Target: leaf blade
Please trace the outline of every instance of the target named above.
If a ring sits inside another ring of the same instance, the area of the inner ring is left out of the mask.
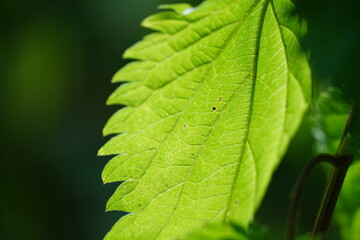
[[[145,233],[148,239],[166,239],[179,237],[187,231],[199,227],[210,221],[233,221],[245,227],[249,224],[263,196],[273,170],[277,165],[307,106],[309,96],[303,93],[305,88],[310,85],[308,66],[303,55],[299,51],[297,39],[290,36],[283,37],[280,23],[276,13],[282,5],[277,5],[270,1],[224,1],[207,1],[189,14],[176,13],[156,15],[150,22],[156,20],[155,28],[165,32],[153,34],[126,52],[125,56],[142,60],[116,74],[116,81],[126,80],[152,90],[142,101],[127,99],[129,107],[119,111],[105,127],[104,133],[125,133],[112,138],[100,151],[101,155],[118,154],[105,168],[103,175],[104,182],[125,181],[109,201],[109,209],[131,212],[132,225],[125,225],[121,219],[108,235],[109,239],[120,233],[123,239],[140,239]],[[290,61],[286,60],[288,55],[285,45],[290,43],[295,50],[290,51],[306,70],[300,81],[298,71],[295,66],[289,72]],[[181,19],[181,23],[188,22],[187,26],[164,31],[165,25],[158,22],[167,17]],[[294,101],[288,102],[288,91],[301,99],[299,112],[291,113],[288,106],[294,106]],[[122,104],[125,100],[115,94],[110,103]],[[291,116],[297,123],[289,124],[287,119]],[[275,104],[263,104],[270,100]]]

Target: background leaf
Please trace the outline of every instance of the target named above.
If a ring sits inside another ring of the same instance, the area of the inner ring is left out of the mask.
[[[355,240],[359,238],[360,230],[360,201],[359,203],[360,195],[360,162],[358,157],[357,161],[352,164],[349,169],[346,176],[338,201],[335,213],[335,217],[336,221],[340,224],[342,236],[342,239],[347,240]]]
[[[279,162],[306,109],[311,89],[309,68],[296,36],[305,32],[300,20],[292,16],[293,5],[288,1],[214,1],[208,0],[198,7],[186,11],[184,5],[165,6],[173,10],[159,13],[146,19],[142,24],[159,32],[149,35],[142,41],[125,52],[124,57],[141,60],[127,65],[114,76],[114,82],[129,82],[122,85],[110,96],[108,103],[129,105],[112,116],[104,130],[105,134],[120,134],[113,138],[99,151],[100,155],[117,154],[105,168],[103,174],[104,182],[124,181],[108,202],[107,210],[120,210],[133,213],[121,218],[106,237],[110,238],[133,239],[165,239],[181,237],[184,233],[201,227],[207,222],[233,221],[246,228],[251,220],[264,194],[272,173]]]
[[[322,92],[317,100],[314,113],[313,126],[312,133],[315,139],[315,147],[314,151],[318,154],[323,153],[328,153],[333,154],[337,151],[340,141],[347,119],[349,113],[350,105],[344,101],[341,90],[336,88],[330,87],[326,91]]]
[[[335,153],[338,147],[347,119],[350,107],[350,105],[343,99],[343,95],[340,89],[332,87],[322,93],[321,93],[317,102],[314,120],[313,134],[315,139],[315,153]],[[355,158],[354,163],[350,166],[343,184],[334,215],[335,222],[339,223],[343,239],[349,239],[353,240],[358,239],[360,222],[360,201],[360,166],[359,157],[358,154]]]

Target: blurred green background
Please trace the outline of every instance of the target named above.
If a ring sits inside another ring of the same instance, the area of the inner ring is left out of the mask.
[[[0,0],[0,156],[1,162],[0,187],[0,239],[101,239],[122,213],[104,213],[106,202],[118,184],[103,185],[100,176],[107,159],[96,157],[98,148],[108,140],[102,137],[101,132],[106,121],[118,107],[105,107],[106,98],[116,87],[109,82],[112,76],[126,61],[120,58],[125,49],[141,39],[149,31],[139,27],[140,20],[156,12],[158,4],[181,2],[173,0],[31,0]],[[359,95],[359,54],[360,32],[357,2],[352,0],[338,1],[320,1],[298,0],[299,11],[308,20],[309,34],[304,42],[305,48],[311,52],[311,63],[316,84],[315,95],[331,83],[346,90],[349,99]],[[312,140],[309,128],[309,121],[305,121],[278,170],[257,216],[260,222],[267,223],[274,239],[281,239],[283,230],[289,192],[302,166],[312,156]],[[310,229],[321,193],[314,200],[313,193],[322,192],[325,175],[319,170],[304,202],[302,232]],[[186,1],[196,5],[202,1]]]

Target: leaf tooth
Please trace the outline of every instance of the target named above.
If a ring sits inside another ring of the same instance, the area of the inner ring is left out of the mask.
[[[133,107],[139,106],[142,103],[151,95],[153,91],[141,83],[125,83],[120,86],[111,94],[106,103],[108,105],[113,105],[118,104],[127,105]]]
[[[130,155],[126,154],[122,154],[115,157],[110,160],[106,165],[102,173],[102,179],[104,183],[118,182],[133,179],[133,180],[138,179],[145,173],[146,169],[150,163],[152,158],[154,157],[155,151],[154,149],[149,149],[151,150],[144,151],[137,154]]]
[[[120,218],[113,227],[112,230],[107,233],[104,239],[105,240],[123,239],[136,239],[131,232],[127,231],[126,233],[122,231],[120,235],[119,232],[113,231],[115,229],[125,229],[136,219],[137,215],[138,214],[130,213]]]
[[[114,114],[112,115],[106,124],[103,130],[103,135],[106,136],[112,134],[118,134],[126,131],[126,125],[124,124],[130,116],[134,113],[135,109],[130,107],[126,107],[119,110]]]
[[[159,6],[159,9],[165,9],[172,10],[177,13],[180,14],[184,12],[186,10],[193,7],[192,6],[192,5],[185,3],[182,3],[178,4],[163,4]]]
[[[124,108],[115,113],[109,120],[106,125],[104,129],[104,135],[123,133],[125,132],[129,134],[139,134],[137,135],[128,135],[129,139],[133,137],[134,142],[138,142],[139,140],[144,141],[144,138],[148,139],[150,137],[155,141],[159,142],[163,139],[172,128],[180,114],[176,113],[167,112],[161,115],[149,111],[148,105],[141,108]],[[134,141],[135,137],[140,138]],[[148,109],[149,113],[144,110]],[[164,107],[163,113],[166,109]],[[146,118],[143,117],[145,114]]]
[[[132,62],[128,64],[115,73],[115,74],[112,79],[113,84],[114,83],[130,81],[139,82],[144,81],[144,77],[150,70],[154,68],[155,64],[154,62],[146,61],[135,61],[137,62]]]
[[[113,155],[126,153],[123,148],[121,142],[122,144],[125,140],[126,141],[125,135],[127,134],[123,133],[118,135],[117,135],[109,140],[104,146],[99,149],[98,154],[100,156]]]
[[[169,56],[174,53],[174,49],[171,48],[167,42],[171,35],[166,33],[156,32],[145,37],[142,41],[138,42],[124,52],[123,58],[129,59],[146,60],[157,62],[161,61]],[[161,49],[161,51],[158,50]]]
[[[165,12],[161,12],[157,14],[151,16],[143,20],[141,24],[144,27],[158,31],[170,34],[174,34],[180,31],[186,27],[188,26],[188,22],[183,18],[183,16],[174,12],[167,11]]]
[[[140,152],[146,151],[150,149],[155,149],[159,147],[166,137],[166,133],[170,130],[177,119],[176,115],[168,118],[162,121],[157,122],[152,125],[141,131],[136,132],[132,133],[124,133],[117,135],[109,140],[99,151],[99,155],[111,155],[127,153],[128,154],[136,154]],[[167,125],[167,129],[163,129]]]
[[[106,211],[111,211],[115,210],[118,211],[133,212],[138,211],[141,206],[146,204],[143,204],[144,201],[148,201],[145,199],[141,199],[141,197],[135,201],[135,199],[130,199],[126,197],[126,196],[134,190],[138,183],[138,181],[134,180],[136,181],[126,181],[121,184],[117,189],[113,195],[111,196],[106,205]]]

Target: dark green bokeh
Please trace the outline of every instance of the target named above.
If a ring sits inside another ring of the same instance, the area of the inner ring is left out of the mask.
[[[112,76],[125,62],[120,58],[125,49],[139,40],[147,31],[139,27],[140,20],[157,11],[157,6],[167,1],[129,0],[112,0],[104,1],[86,0],[66,0],[62,1],[40,0],[31,1],[21,0],[2,0],[0,4],[1,33],[0,38],[0,70],[1,150],[1,166],[0,229],[0,239],[101,239],[122,213],[104,213],[106,202],[117,185],[103,186],[100,176],[107,159],[96,157],[97,151],[106,140],[100,135],[105,122],[117,108],[105,106],[106,97],[116,88],[110,82]]]
[[[0,66],[1,154],[0,239],[101,239],[122,213],[104,213],[106,201],[116,188],[116,184],[103,186],[100,177],[102,169],[108,159],[96,157],[97,150],[106,140],[100,134],[106,121],[117,108],[104,106],[107,97],[116,87],[110,84],[111,76],[126,62],[120,58],[124,50],[142,38],[148,31],[139,27],[140,20],[155,12],[158,4],[181,2],[173,0],[110,0],[104,1],[86,0],[16,0],[1,0],[0,5]],[[357,3],[353,1],[319,1],[301,0],[299,4],[300,13],[308,19],[309,33],[304,46],[312,52],[311,61],[314,77],[321,89],[330,84],[342,87],[348,92],[348,96],[359,96],[356,92],[360,83],[358,67],[360,32]],[[305,122],[275,176],[258,216],[260,222],[268,223],[275,240],[279,239],[283,231],[289,193],[297,175],[305,161],[312,156],[311,140],[308,123]],[[305,200],[306,209],[303,215],[305,219],[311,218],[318,203],[311,200]],[[321,191],[323,174],[319,174],[312,191]],[[311,221],[303,226],[304,231],[311,225]],[[190,2],[197,5],[199,0]]]

